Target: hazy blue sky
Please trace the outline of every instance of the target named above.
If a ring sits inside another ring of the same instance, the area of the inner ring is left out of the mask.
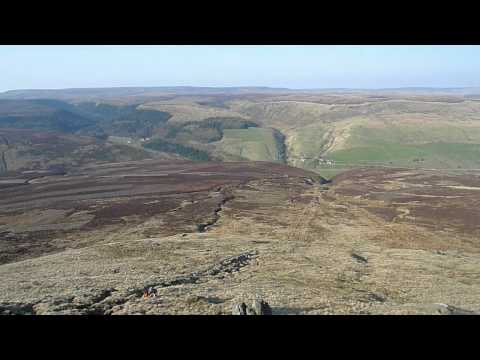
[[[263,86],[301,88],[333,88],[337,87],[372,88],[421,86],[432,87],[455,87],[480,86],[480,46],[0,46],[0,91],[12,89],[43,88],[138,86]]]

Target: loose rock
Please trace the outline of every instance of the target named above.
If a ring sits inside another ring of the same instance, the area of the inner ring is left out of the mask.
[[[247,315],[247,307],[245,303],[240,303],[242,304],[234,304],[232,312],[232,315]]]
[[[257,315],[272,315],[272,310],[268,303],[262,300],[255,300],[253,303],[252,307],[254,311]]]

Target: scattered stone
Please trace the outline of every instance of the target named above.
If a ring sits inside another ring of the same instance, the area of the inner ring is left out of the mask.
[[[310,185],[314,185],[314,181],[313,180],[309,178],[305,178],[304,181],[306,184]]]
[[[360,263],[364,264],[368,263],[368,259],[367,258],[355,253],[352,253],[351,255],[354,259]]]
[[[201,297],[196,295],[194,295],[187,297],[186,302],[186,303],[190,305],[198,302],[202,299]]]
[[[15,240],[16,238],[16,234],[10,231],[6,231],[4,232],[0,232],[0,238],[2,238],[6,240]]]
[[[206,297],[205,300],[210,304],[221,304],[225,302],[226,301],[220,298],[214,297]]]
[[[197,231],[200,232],[205,232],[205,230],[207,226],[207,224],[197,224]]]
[[[387,299],[386,298],[383,294],[377,293],[370,293],[369,296],[370,300],[377,302],[386,302]]]

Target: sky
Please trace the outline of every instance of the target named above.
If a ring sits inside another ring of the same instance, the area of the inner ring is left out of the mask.
[[[94,45],[20,46],[0,45],[0,91],[19,89],[43,89],[136,86],[264,86],[300,89],[319,88],[368,88],[423,87],[480,87],[480,46],[363,46],[325,46],[321,45],[299,46],[243,46],[239,45],[217,46],[145,46],[141,45],[125,46]]]

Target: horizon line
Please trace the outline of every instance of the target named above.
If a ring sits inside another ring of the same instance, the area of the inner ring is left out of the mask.
[[[297,88],[281,87],[257,85],[253,86],[246,85],[234,86],[207,86],[185,85],[163,85],[161,86],[110,86],[88,87],[43,88],[26,88],[10,89],[1,91],[0,94],[18,91],[51,91],[74,90],[110,89],[182,89],[180,88],[189,89],[261,89],[284,90],[295,90],[293,91],[312,90],[391,90],[414,89],[454,90],[463,89],[473,89],[480,88],[480,86],[412,86],[390,87],[381,87],[377,88],[363,87],[313,87]]]

